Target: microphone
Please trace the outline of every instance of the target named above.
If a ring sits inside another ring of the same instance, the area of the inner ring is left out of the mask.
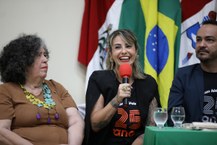
[[[126,63],[122,64],[119,66],[119,74],[122,79],[122,83],[129,83],[129,78],[131,77],[132,73],[132,68],[130,64]],[[128,105],[128,101],[127,98],[124,98],[123,102],[124,106],[127,106]]]

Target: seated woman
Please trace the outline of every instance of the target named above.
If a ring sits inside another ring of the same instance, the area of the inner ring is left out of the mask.
[[[79,113],[76,105],[72,97],[64,87],[59,83],[53,80],[46,80],[48,68],[48,63],[49,53],[42,39],[34,35],[22,35],[22,36],[12,41],[3,48],[0,57],[0,70],[2,83],[0,86],[0,145],[58,145],[62,144],[77,145],[81,145],[83,138],[83,131],[84,123]]]
[[[89,81],[86,96],[86,106],[85,129],[85,136],[83,145],[142,145],[144,132],[146,125],[155,125],[152,116],[152,112],[155,107],[157,107],[159,99],[157,83],[154,78],[147,74],[144,74],[140,68],[138,62],[138,53],[139,49],[136,38],[131,31],[123,29],[114,31],[110,36],[108,40],[108,44],[109,48],[108,51],[107,66],[108,70],[96,71],[91,74]],[[130,65],[132,69],[132,75],[128,78],[130,82],[122,83],[122,78],[119,72],[119,67],[127,64]],[[127,99],[126,104],[122,101]]]

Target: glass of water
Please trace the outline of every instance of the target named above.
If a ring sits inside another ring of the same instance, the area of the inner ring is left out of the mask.
[[[185,112],[184,107],[173,107],[172,109],[171,116],[172,122],[173,120],[174,127],[178,128],[182,127],[182,124],[185,119]]]
[[[156,108],[154,111],[154,118],[155,124],[156,124],[158,128],[163,128],[165,123],[166,123],[166,122],[168,118],[168,113],[166,108]]]

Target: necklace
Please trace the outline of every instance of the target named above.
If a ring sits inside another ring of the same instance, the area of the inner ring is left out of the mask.
[[[44,101],[42,101],[34,96],[34,95],[26,90],[23,85],[20,84],[20,86],[23,90],[25,95],[26,95],[26,99],[30,101],[32,104],[37,106],[38,108],[38,113],[36,115],[37,120],[40,120],[41,118],[41,116],[39,112],[39,108],[42,107],[43,107],[48,110],[48,118],[47,123],[51,124],[51,120],[49,111],[52,109],[54,109],[56,112],[54,116],[55,120],[58,120],[59,119],[59,115],[56,110],[55,108],[56,104],[52,98],[51,92],[47,84],[45,83],[43,83],[42,88]]]

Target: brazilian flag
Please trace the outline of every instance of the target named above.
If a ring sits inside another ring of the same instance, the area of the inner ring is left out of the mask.
[[[127,28],[132,30],[137,36],[140,47],[139,57],[143,68],[146,73],[152,75],[156,80],[158,84],[161,104],[163,107],[167,108],[168,97],[173,78],[174,78],[175,68],[176,56],[178,55],[180,43],[180,33],[181,15],[181,11],[180,4],[179,0],[124,0],[122,7],[121,14],[119,22],[119,28]]]

